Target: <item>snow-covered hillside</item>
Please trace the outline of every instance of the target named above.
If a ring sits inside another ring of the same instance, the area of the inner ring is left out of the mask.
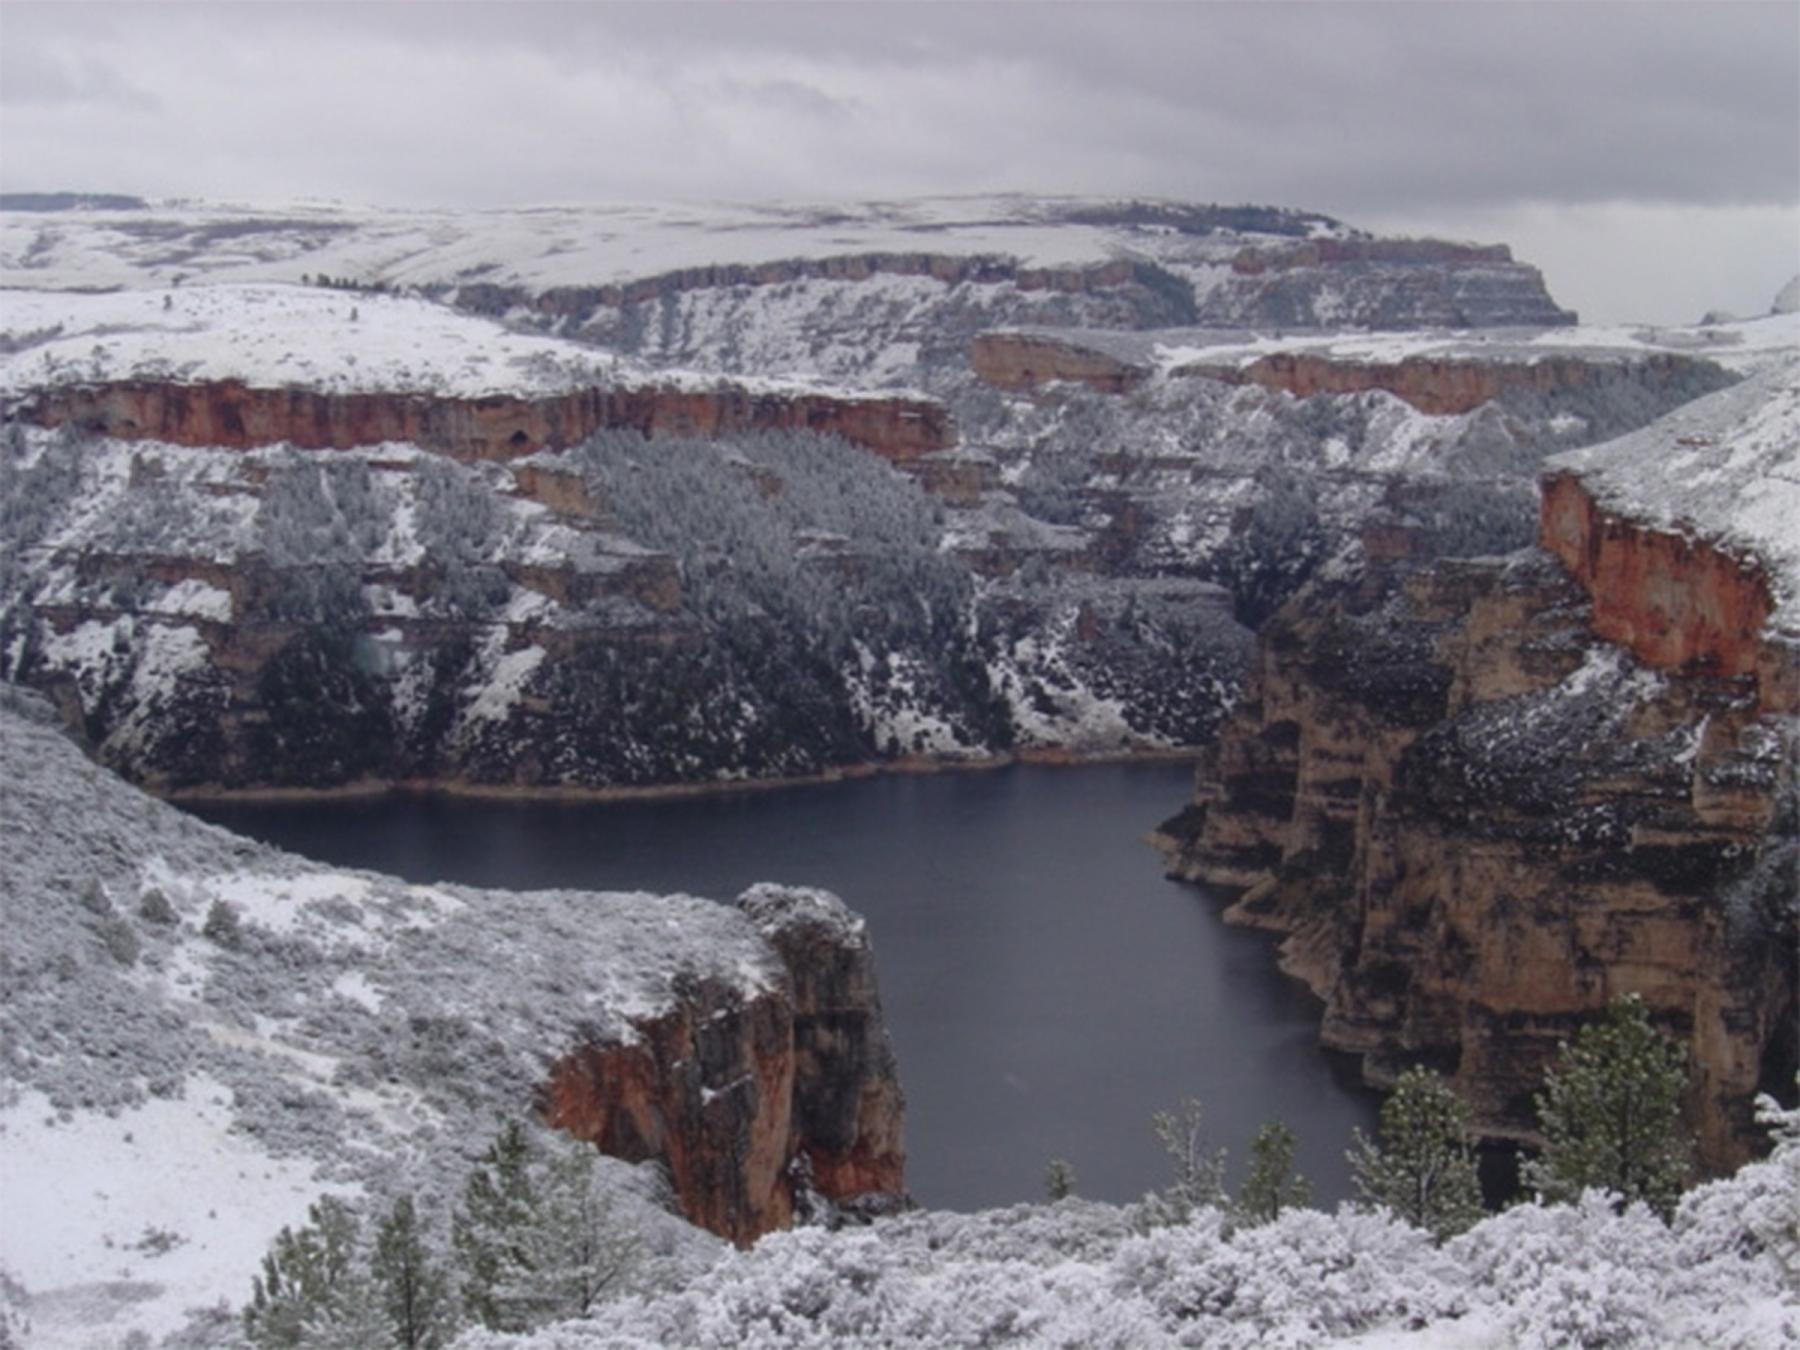
[[[480,891],[333,871],[199,823],[86,763],[35,702],[6,688],[0,729],[0,896],[7,935],[0,1007],[0,1266],[26,1290],[31,1347],[119,1345],[133,1327],[158,1336],[180,1327],[193,1309],[243,1301],[264,1246],[321,1192],[377,1197],[410,1188],[435,1205],[502,1119],[528,1115],[553,1061],[581,1041],[632,1040],[636,1024],[676,1005],[681,986],[707,980],[749,1001],[783,985],[782,961],[738,910],[693,897]],[[661,1211],[654,1177],[618,1165],[621,1200],[679,1261],[709,1250],[711,1240]]]
[[[0,212],[0,277],[6,285],[52,289],[161,286],[178,278],[214,281],[299,281],[304,273],[414,287],[480,281],[541,289],[605,285],[697,268],[772,263],[791,258],[883,253],[934,253],[1011,258],[1032,269],[1077,266],[1117,258],[1126,247],[1206,268],[1224,263],[1247,242],[1350,237],[1356,232],[1326,217],[1269,210],[1217,208],[1183,230],[1195,208],[1148,202],[1132,220],[1132,204],[1080,198],[965,197],[819,205],[559,205],[492,211],[396,210],[334,204],[160,203],[140,211]]]
[[[680,980],[715,979],[751,998],[783,977],[777,960],[738,911],[685,897],[512,894],[330,871],[194,822],[87,765],[31,700],[11,694],[0,718],[0,868],[9,972],[0,1001],[0,1189],[0,1319],[32,1347],[237,1345],[236,1317],[266,1244],[323,1192],[370,1203],[406,1190],[439,1215],[499,1117],[520,1115],[549,1058],[569,1040],[668,1007]],[[739,1254],[667,1213],[661,1191],[644,1169],[605,1164],[620,1223],[641,1234],[648,1260],[629,1296],[577,1321],[515,1339],[468,1332],[465,1347],[994,1345],[1483,1347],[1704,1345],[1758,1350],[1792,1344],[1800,1326],[1792,1217],[1800,1200],[1800,1122],[1790,1116],[1775,1157],[1689,1195],[1669,1229],[1641,1208],[1619,1216],[1598,1196],[1571,1208],[1520,1207],[1443,1246],[1379,1213],[1290,1211],[1270,1226],[1229,1231],[1216,1210],[1170,1228],[1150,1228],[1138,1209],[1074,1201],[968,1215],[921,1212],[846,1231],[802,1228]]]

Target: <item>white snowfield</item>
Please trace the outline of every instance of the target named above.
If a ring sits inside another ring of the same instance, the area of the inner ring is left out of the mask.
[[[1753,555],[1763,563],[1776,589],[1775,626],[1800,636],[1800,355],[1790,354],[1744,382],[1690,403],[1640,430],[1594,446],[1564,452],[1546,460],[1546,468],[1577,473],[1599,502],[1631,518],[1702,538],[1730,552]]]
[[[425,393],[464,400],[493,395],[548,396],[591,387],[640,386],[707,390],[725,383],[718,376],[647,366],[580,343],[518,333],[494,321],[419,298],[285,284],[223,284],[109,292],[0,290],[0,397],[17,397],[37,388],[149,380],[182,384],[234,381],[256,388],[301,388],[331,393]],[[812,394],[836,391],[796,380],[734,376],[728,384],[753,393]]]
[[[1215,236],[1182,235],[1164,225],[1094,225],[1068,220],[1069,213],[1119,204],[1108,199],[972,196],[820,205],[555,205],[483,211],[385,209],[332,203],[159,203],[144,211],[0,212],[0,285],[38,288],[161,287],[184,280],[297,282],[309,274],[396,286],[489,283],[532,289],[607,285],[701,267],[766,264],[793,259],[876,254],[939,254],[1006,258],[1032,268],[1084,266],[1129,256],[1196,264],[1222,262],[1247,244],[1281,242],[1285,237],[1225,231]],[[1352,233],[1314,218],[1309,227],[1314,237]]]

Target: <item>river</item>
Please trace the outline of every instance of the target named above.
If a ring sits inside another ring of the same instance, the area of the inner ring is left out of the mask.
[[[1343,1155],[1353,1125],[1371,1131],[1376,1099],[1357,1085],[1352,1065],[1317,1048],[1318,1006],[1302,987],[1277,972],[1269,938],[1223,925],[1215,897],[1165,879],[1142,835],[1187,797],[1192,770],[1178,764],[1108,764],[877,777],[840,783],[685,798],[574,803],[402,795],[305,803],[201,804],[195,814],[326,863],[380,870],[417,882],[447,880],[483,886],[675,891],[725,898],[762,879],[828,887],[868,918],[907,1102],[908,1181],[914,1197],[927,1205],[967,1210],[1042,1197],[1045,1164],[1056,1156],[1074,1165],[1078,1194],[1124,1202],[1166,1183],[1170,1171],[1149,1126],[1152,1112],[1198,1098],[1212,1138],[1241,1166],[1259,1122],[1279,1115],[1298,1136],[1298,1162],[1321,1204],[1349,1194]]]

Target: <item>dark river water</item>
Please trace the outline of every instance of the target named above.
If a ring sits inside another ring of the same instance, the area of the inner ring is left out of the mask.
[[[195,814],[327,863],[381,870],[417,882],[447,880],[486,886],[652,890],[728,898],[760,880],[827,886],[869,919],[883,998],[906,1092],[909,1188],[922,1204],[966,1209],[1041,1198],[1045,1165],[1055,1156],[1073,1163],[1080,1195],[1124,1202],[1166,1183],[1169,1168],[1151,1131],[1150,1114],[1194,1097],[1204,1105],[1210,1134],[1241,1165],[1259,1122],[1278,1114],[1298,1136],[1298,1162],[1322,1203],[1348,1194],[1344,1155],[1353,1125],[1372,1130],[1375,1098],[1356,1086],[1352,1067],[1316,1048],[1317,1005],[1302,987],[1277,972],[1268,938],[1222,925],[1215,897],[1165,879],[1142,835],[1185,800],[1192,775],[1184,765],[1097,765],[906,776],[688,799],[574,804],[419,797],[276,805],[205,805]]]

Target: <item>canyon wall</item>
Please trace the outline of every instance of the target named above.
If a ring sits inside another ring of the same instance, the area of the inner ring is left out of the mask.
[[[1197,363],[1173,369],[1172,376],[1196,376],[1236,384],[1256,384],[1304,398],[1317,394],[1353,394],[1380,388],[1428,414],[1461,414],[1510,393],[1549,395],[1612,383],[1667,384],[1690,374],[1700,364],[1686,357],[1658,354],[1630,360],[1596,360],[1570,356],[1546,357],[1523,361],[1414,357],[1395,362],[1367,361],[1352,358],[1294,352],[1269,354],[1244,365]]]
[[[576,445],[601,430],[625,429],[652,434],[716,437],[767,430],[802,430],[835,435],[899,464],[954,445],[955,431],[943,407],[923,399],[839,397],[813,393],[760,393],[724,385],[706,390],[665,387],[581,389],[558,395],[461,398],[410,392],[336,393],[300,388],[259,388],[223,381],[197,385],[139,382],[60,386],[35,392],[8,415],[52,429],[69,424],[85,432],[127,440],[150,439],[186,446],[242,449],[286,442],[302,449],[345,449],[391,442],[407,443],[460,460],[505,460]]]
[[[1430,1063],[1450,1076],[1488,1136],[1534,1139],[1533,1097],[1562,1040],[1617,993],[1641,994],[1660,1027],[1689,1046],[1695,1077],[1689,1104],[1707,1167],[1735,1165],[1761,1138],[1750,1117],[1753,1094],[1791,1084],[1795,1060],[1796,956],[1791,904],[1794,793],[1792,724],[1768,714],[1742,679],[1693,669],[1647,669],[1590,631],[1588,595],[1548,556],[1533,549],[1509,559],[1368,567],[1359,578],[1308,587],[1265,626],[1250,692],[1201,769],[1193,803],[1161,831],[1173,874],[1239,892],[1226,918],[1282,934],[1281,963],[1324,999],[1323,1042],[1362,1055],[1366,1077],[1386,1084],[1408,1063]]]
[[[1717,386],[1707,378],[1718,373],[1704,363],[1679,355],[1657,354],[1627,359],[1562,355],[1513,360],[1499,355],[1475,357],[1416,356],[1396,361],[1369,360],[1347,355],[1295,351],[1272,353],[1242,364],[1232,361],[1197,361],[1170,368],[1169,378],[1204,378],[1232,385],[1256,385],[1304,398],[1384,390],[1429,415],[1452,415],[1470,412],[1486,403],[1514,394],[1549,396],[1637,385],[1654,389],[1690,383],[1702,390]],[[995,332],[979,335],[970,346],[970,363],[975,374],[988,384],[1012,392],[1028,391],[1056,381],[1072,381],[1107,394],[1126,394],[1151,378],[1151,367],[1088,342],[1041,333]]]
[[[1800,652],[1767,632],[1774,605],[1769,580],[1755,558],[1735,556],[1685,532],[1651,527],[1600,507],[1577,474],[1558,472],[1547,475],[1542,485],[1540,542],[1566,566],[1591,600],[1593,630],[1658,669],[1705,671],[1750,682],[1764,710],[1792,713],[1800,709]]]
[[[787,1224],[812,1195],[864,1213],[904,1206],[903,1095],[882,1017],[872,955],[862,923],[833,896],[817,891],[759,885],[739,899],[739,908],[781,957],[788,971],[784,987],[748,1001],[737,987],[696,980],[675,1011],[636,1023],[635,1040],[585,1045],[560,1059],[551,1069],[542,1105],[545,1122],[595,1143],[603,1152],[633,1161],[655,1159],[667,1165],[682,1210],[690,1220],[742,1245]]]

